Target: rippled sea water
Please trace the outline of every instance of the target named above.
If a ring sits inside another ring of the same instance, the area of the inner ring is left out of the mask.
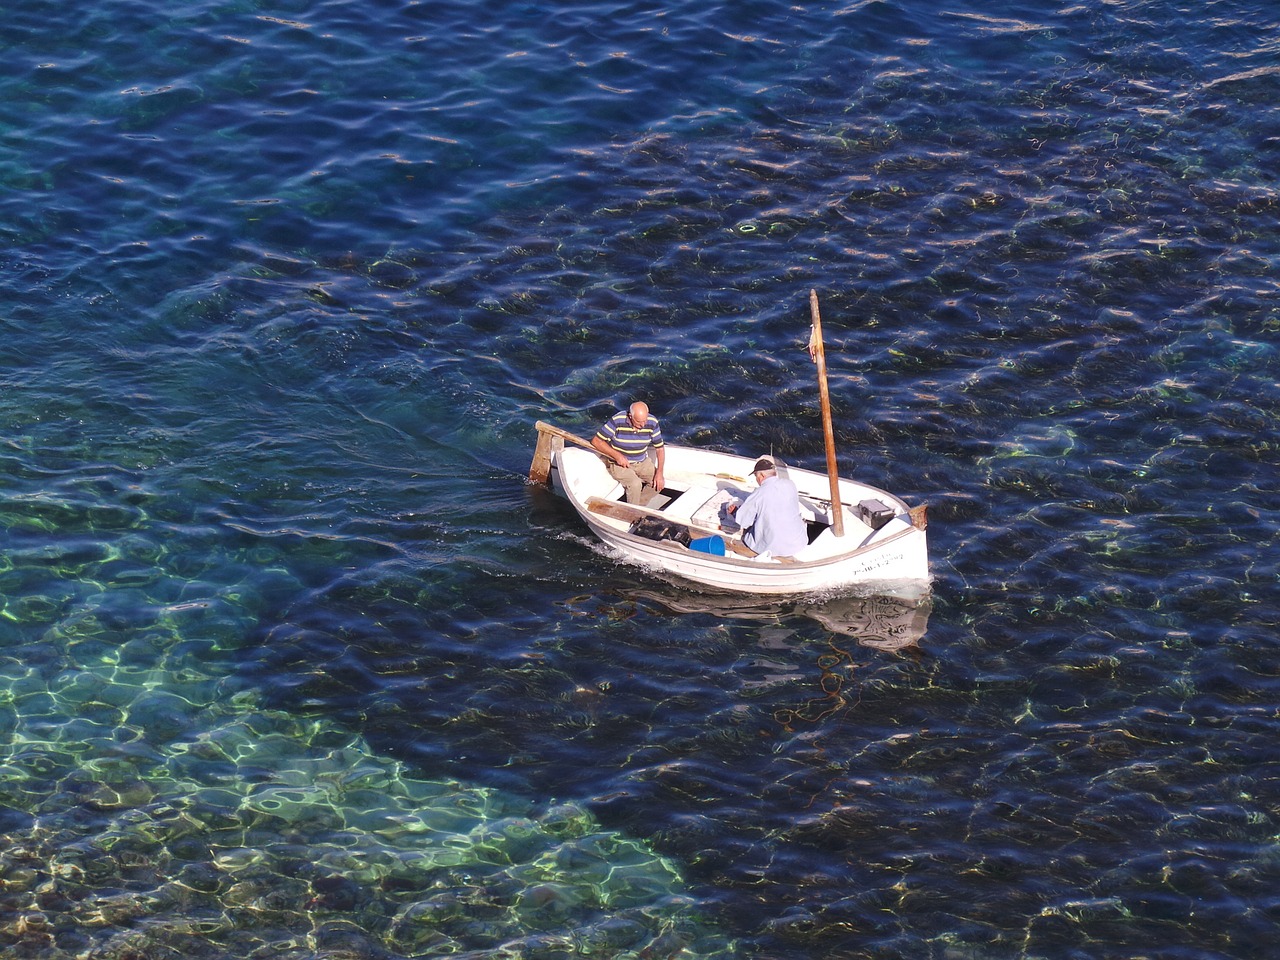
[[[737,3],[111,2],[80,8],[35,0],[0,22],[0,465],[0,953],[45,958],[753,957],[758,958],[1266,958],[1280,935],[1276,483],[1280,299],[1280,14],[1261,2]],[[622,402],[646,398],[672,440],[823,467],[817,393],[806,351],[809,289],[820,292],[841,469],[929,507],[933,589],[924,602],[855,595],[754,603],[697,592],[609,558],[562,504],[525,482],[539,418],[584,434]]]

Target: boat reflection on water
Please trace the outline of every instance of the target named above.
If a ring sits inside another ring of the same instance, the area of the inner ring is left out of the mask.
[[[860,645],[877,649],[893,651],[917,646],[926,632],[933,601],[930,593],[911,600],[891,595],[845,596],[814,603],[797,605],[796,612],[818,622],[831,632],[855,638]]]
[[[622,588],[618,591],[636,603],[651,604],[669,613],[709,615],[728,620],[775,624],[794,617],[809,618],[831,633],[852,638],[861,646],[888,651],[903,651],[916,647],[925,634],[932,605],[932,595],[928,593],[901,596],[888,593],[823,597],[800,597],[782,601],[744,598],[740,595],[703,593],[672,585],[664,589],[650,586]]]

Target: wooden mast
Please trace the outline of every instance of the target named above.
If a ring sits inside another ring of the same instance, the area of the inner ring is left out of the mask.
[[[822,422],[825,445],[828,477],[830,486],[832,519],[831,528],[834,535],[841,538],[844,534],[843,506],[840,499],[838,467],[836,457],[824,352],[817,291],[810,289],[810,307],[812,326],[809,347],[810,356],[817,368]]]

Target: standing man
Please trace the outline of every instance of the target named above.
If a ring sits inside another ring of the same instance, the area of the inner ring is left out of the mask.
[[[610,474],[624,486],[626,502],[644,505],[665,487],[664,469],[665,449],[659,421],[650,415],[647,404],[638,401],[631,404],[628,410],[617,412],[599,429],[592,439],[592,446],[607,459]]]
[[[730,504],[728,510],[743,530],[743,543],[758,554],[767,553],[774,557],[792,557],[808,544],[806,526],[800,514],[798,490],[789,479],[777,475],[775,463],[767,458],[760,458],[752,470],[758,487],[740,504]]]

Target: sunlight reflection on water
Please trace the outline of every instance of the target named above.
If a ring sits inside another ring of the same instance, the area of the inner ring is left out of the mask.
[[[1267,901],[1275,840],[1265,772],[1275,731],[1274,420],[1275,103],[1268,9],[1177,13],[1098,2],[1030,13],[876,3],[831,10],[759,3],[666,9],[454,3],[266,8],[210,2],[83,11],[16,7],[0,28],[13,68],[3,84],[23,147],[2,164],[6,359],[0,367],[0,825],[9,946],[127,951],[216,941],[242,957],[250,919],[293,951],[493,949],[506,937],[527,954],[737,952],[775,956],[1260,955],[1274,938]],[[731,610],[601,558],[572,518],[540,503],[523,481],[537,418],[586,433],[619,401],[643,395],[681,442],[811,461],[821,446],[803,304],[811,286],[822,290],[841,470],[929,502],[935,583],[927,618],[898,633],[829,601]],[[421,877],[420,786],[495,813],[441,832],[470,859]],[[609,863],[639,916],[609,917],[601,864]],[[374,795],[331,780],[346,763],[380,778]],[[574,844],[547,832],[559,808],[583,818]]]

